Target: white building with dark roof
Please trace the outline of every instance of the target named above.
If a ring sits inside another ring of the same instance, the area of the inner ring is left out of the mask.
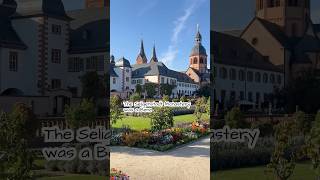
[[[80,77],[89,71],[95,71],[102,76],[106,73],[106,67],[109,51],[109,19],[107,19],[107,7],[96,8],[92,9],[84,9],[73,11],[65,11],[64,6],[61,0],[8,0],[0,2],[0,96],[6,96],[43,98],[52,96],[55,100],[51,106],[54,110],[46,113],[53,114],[59,111],[63,111],[64,104],[69,104],[72,98],[81,98],[82,90]],[[25,102],[28,104],[37,100],[31,99]],[[98,13],[91,14],[93,11]]]
[[[141,41],[140,50],[136,60],[136,64],[131,65],[129,60],[122,58],[115,63],[112,55],[111,61],[112,67],[110,71],[112,72],[110,78],[110,92],[120,94],[124,97],[127,97],[136,91],[136,87],[139,83],[142,86],[149,82],[157,85],[157,97],[161,96],[160,89],[161,84],[167,84],[172,85],[175,87],[172,92],[171,97],[177,98],[183,96],[194,96],[199,88],[204,84],[210,83],[210,74],[207,65],[207,56],[206,51],[201,42],[202,38],[198,29],[195,39],[195,44],[190,55],[190,67],[184,72],[179,72],[168,68],[163,62],[159,62],[156,53],[156,49],[153,45],[152,55],[149,62],[147,58],[144,49],[143,41]]]

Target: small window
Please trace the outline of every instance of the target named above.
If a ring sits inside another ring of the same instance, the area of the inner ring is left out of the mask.
[[[129,82],[129,77],[126,77],[126,82]]]
[[[61,25],[52,24],[52,33],[57,35],[61,35]]]
[[[84,70],[84,63],[82,58],[78,57],[71,57],[73,58],[69,58],[68,63],[68,71],[71,72],[80,72]]]
[[[245,72],[242,70],[240,70],[239,73],[239,80],[241,81],[245,81]]]
[[[256,72],[255,75],[255,82],[260,83],[261,81],[261,74],[258,72]]]
[[[52,54],[51,52],[52,55],[51,60],[52,58],[52,63],[56,63],[60,64],[61,62],[61,50],[59,49],[52,49]]]
[[[233,67],[231,70],[230,68],[230,80],[236,80],[236,71]]]
[[[268,77],[267,73],[264,73],[263,76],[263,81],[264,83],[268,83]]]
[[[278,74],[277,79],[278,84],[281,84],[282,82],[282,78],[280,74],[279,76]]]
[[[85,40],[89,39],[89,35],[90,35],[88,30],[84,30],[82,33],[82,38]]]
[[[254,45],[257,45],[258,43],[258,38],[256,37],[254,37],[251,42],[253,46]]]
[[[18,53],[16,52],[9,52],[9,71],[16,72],[18,71]]]
[[[61,80],[59,79],[52,79],[51,84],[51,88],[54,89],[60,89],[61,87]]]
[[[113,84],[116,84],[116,78],[113,78]]]
[[[254,81],[253,80],[253,72],[252,71],[248,71],[247,74],[247,80],[250,82]]]
[[[270,83],[275,83],[275,76],[276,75],[272,74],[270,76]]]
[[[193,60],[193,64],[197,64],[198,63],[197,58],[194,58]]]
[[[227,72],[226,68],[221,68],[220,71],[220,77],[223,79],[227,79]]]

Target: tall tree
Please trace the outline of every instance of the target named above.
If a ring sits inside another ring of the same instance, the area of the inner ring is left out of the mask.
[[[147,95],[149,98],[153,98],[156,94],[156,91],[157,85],[153,83],[146,83],[144,86],[145,92],[146,90]]]
[[[86,99],[92,99],[95,103],[97,99],[105,97],[106,89],[103,82],[104,77],[100,77],[96,71],[87,72],[87,73],[81,77],[82,89],[82,97]]]
[[[122,119],[123,118],[122,115],[122,110],[121,112],[122,106],[122,101],[120,97],[115,95],[116,96],[112,96],[110,102],[110,109],[111,123],[115,124],[117,121]]]

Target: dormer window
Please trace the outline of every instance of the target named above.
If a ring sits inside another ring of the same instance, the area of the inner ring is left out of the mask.
[[[84,30],[82,33],[82,37],[85,41],[86,40],[89,38],[89,31],[88,30]]]

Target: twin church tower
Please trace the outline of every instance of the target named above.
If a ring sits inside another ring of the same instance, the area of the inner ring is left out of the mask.
[[[200,33],[198,26],[197,28],[197,32],[195,38],[195,43],[190,55],[189,56],[189,67],[193,69],[198,71],[200,73],[205,73],[208,71],[207,68],[207,55],[206,50],[203,46],[201,42],[202,42],[202,37]],[[148,62],[144,49],[144,45],[142,40],[141,39],[140,51],[136,59],[136,64],[147,64]],[[156,50],[154,45],[153,47],[152,56],[149,63],[158,62],[158,59],[156,55]]]

